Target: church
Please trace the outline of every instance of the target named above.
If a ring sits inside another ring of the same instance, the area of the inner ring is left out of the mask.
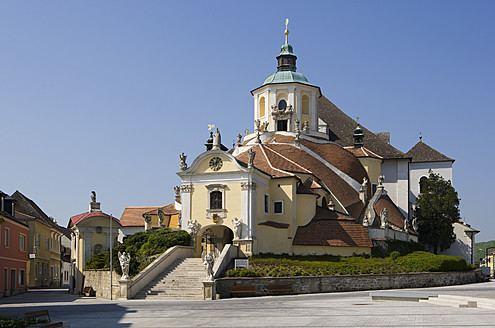
[[[389,133],[373,133],[348,116],[323,95],[319,87],[308,80],[296,67],[297,58],[288,39],[289,32],[286,26],[285,41],[277,57],[277,71],[265,79],[260,86],[251,91],[253,98],[253,131],[246,130],[244,137],[239,135],[235,146],[230,150],[221,143],[221,133],[217,128],[206,141],[206,150],[188,165],[185,154],[180,155],[180,194],[176,203],[180,213],[178,225],[195,236],[195,248],[198,255],[205,252],[219,253],[227,243],[237,245],[245,255],[264,253],[299,255],[326,254],[345,256],[370,253],[372,247],[388,239],[407,241],[418,241],[417,225],[413,215],[413,207],[419,191],[419,182],[431,170],[452,181],[452,165],[454,161],[421,141],[405,154],[391,145]]]

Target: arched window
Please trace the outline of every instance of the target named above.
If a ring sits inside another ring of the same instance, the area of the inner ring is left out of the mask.
[[[307,115],[311,114],[310,113],[309,106],[309,97],[307,95],[303,95],[302,98],[302,114]]]
[[[286,100],[283,99],[279,101],[278,105],[278,109],[281,110],[285,110],[287,108],[287,104]]]
[[[422,193],[426,191],[425,185],[427,178],[428,177],[425,176],[421,177],[419,181],[419,185],[420,193]]]
[[[264,117],[265,115],[265,98],[263,97],[261,97],[259,103],[259,112],[260,118]]]
[[[222,192],[220,191],[212,191],[210,194],[210,209],[222,209]]]

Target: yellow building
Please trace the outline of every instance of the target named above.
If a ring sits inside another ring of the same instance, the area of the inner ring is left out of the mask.
[[[16,199],[15,217],[25,223],[29,226],[29,233],[27,239],[27,244],[29,259],[27,266],[27,281],[28,287],[55,286],[61,286],[61,239],[63,234],[60,227],[53,219],[49,217],[30,199],[18,191],[11,196]]]
[[[117,240],[118,232],[121,226],[117,218],[104,213],[100,209],[100,203],[96,201],[96,193],[93,192],[90,204],[89,212],[87,212],[71,217],[68,224],[68,228],[72,233],[71,244],[72,270],[72,280],[70,284],[70,290],[76,293],[81,291],[83,282],[83,271],[85,267],[85,262],[94,255],[108,249],[116,244]]]

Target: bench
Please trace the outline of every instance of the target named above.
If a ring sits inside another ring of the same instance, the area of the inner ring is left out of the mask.
[[[292,284],[268,284],[267,287],[268,292],[271,294],[280,294],[291,293],[293,290]]]
[[[28,312],[24,313],[24,317],[26,325],[26,327],[63,327],[63,322],[52,322],[50,318],[48,310],[42,310],[38,311]]]
[[[80,293],[80,295],[89,296],[95,296],[96,294],[95,290],[91,287],[85,287]]]
[[[235,285],[229,287],[231,295],[234,296],[247,296],[258,293],[254,285]]]

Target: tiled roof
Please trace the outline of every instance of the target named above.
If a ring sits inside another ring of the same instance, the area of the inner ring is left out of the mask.
[[[318,98],[319,106],[319,116],[329,127],[330,140],[338,143],[343,146],[353,146],[354,142],[353,137],[354,131],[358,123],[343,112],[329,100],[323,96]],[[404,158],[405,154],[393,147],[379,136],[368,130],[360,124],[364,134],[364,147],[385,158]]]
[[[26,215],[30,216],[40,221],[53,228],[58,229],[59,227],[57,223],[51,218],[43,212],[39,206],[33,201],[27,197],[17,190],[11,196],[17,201],[15,206],[16,212],[22,213]]]
[[[363,226],[351,218],[343,214],[320,207],[317,207],[316,215],[306,226],[298,227],[292,245],[319,246],[357,247],[372,247],[371,242],[367,228]]]
[[[376,154],[368,149],[364,148],[365,147],[356,148],[349,146],[350,147],[345,147],[343,148],[350,152],[355,156],[358,158],[365,157],[369,157],[373,158],[382,159],[383,157]]]
[[[120,224],[123,226],[145,226],[144,218],[142,216],[144,213],[155,210],[163,206],[142,206],[140,207],[126,207],[123,212],[120,219]]]
[[[377,218],[380,218],[380,214],[383,209],[387,207],[388,213],[388,223],[398,229],[403,231],[405,218],[401,212],[395,204],[388,195],[382,194],[374,206],[375,213]],[[414,232],[411,229],[410,232]]]
[[[407,157],[411,157],[413,162],[436,162],[447,161],[454,162],[454,160],[444,155],[421,141],[419,141],[416,145],[411,148],[406,154]]]
[[[298,173],[311,174],[322,181],[344,206],[349,213],[354,217],[359,217],[365,205],[360,201],[358,192],[336,173],[322,162],[305,151],[291,144],[284,144],[265,144],[253,146],[252,150],[257,152],[254,161],[255,167],[275,177],[285,177],[292,176]],[[358,167],[359,162],[354,156],[337,145],[333,145],[334,147],[319,149],[323,155],[343,168],[347,165],[350,170],[354,170],[353,175],[358,178],[359,174],[367,174],[363,167],[361,172]],[[248,161],[247,156],[247,151],[237,156],[239,160]],[[349,164],[352,160],[350,157],[354,158],[354,164]],[[337,162],[341,159],[341,163]]]
[[[74,225],[78,224],[84,220],[93,217],[102,217],[111,218],[120,225],[121,225],[118,219],[105,213],[97,211],[93,212],[87,212],[74,216],[70,218],[68,226],[69,228]]]
[[[299,194],[316,194],[310,189],[312,188],[308,187],[306,183],[298,183],[297,186],[296,193]],[[310,179],[308,179],[310,185],[313,181]]]
[[[158,214],[158,210],[161,209],[164,213],[166,215],[172,215],[180,213],[180,210],[177,210],[175,207],[175,202],[168,205],[161,207],[155,208],[147,212],[143,213],[143,215],[146,214]]]

